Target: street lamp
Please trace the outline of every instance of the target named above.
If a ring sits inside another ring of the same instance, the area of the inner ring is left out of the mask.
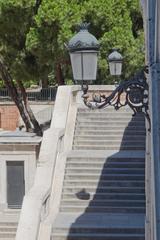
[[[107,61],[108,59],[109,65],[110,75],[116,77],[120,76],[122,71],[122,66],[123,58],[121,54],[119,53],[117,49],[113,49],[113,50],[109,56],[107,56]],[[115,85],[117,85],[118,81],[117,82],[115,78]]]
[[[73,76],[75,83],[90,83],[95,80],[96,80],[97,70],[97,60],[98,56],[99,44],[97,40],[93,35],[88,32],[88,28],[89,24],[85,23],[80,25],[80,31],[72,38],[71,39],[68,44],[68,48],[70,53],[71,64],[72,66]]]
[[[113,76],[120,76],[122,71],[122,64],[123,58],[121,54],[116,50],[118,49],[113,49],[113,53],[112,51],[111,53],[108,57],[108,58],[110,73]]]
[[[67,46],[70,54],[73,76],[75,83],[81,84],[83,93],[82,97],[85,105],[89,108],[93,109],[94,108],[98,109],[107,107],[108,105],[113,106],[117,110],[122,107],[128,105],[133,111],[134,115],[139,112],[143,112],[148,121],[150,127],[150,118],[148,112],[148,85],[146,81],[145,73],[147,73],[146,68],[136,74],[131,79],[121,82],[116,88],[109,96],[99,93],[95,93],[91,96],[88,92],[89,88],[88,85],[94,80],[96,80],[97,67],[97,63],[99,47],[99,43],[93,35],[88,32],[88,28],[89,24],[85,23],[80,25],[80,30],[69,42]],[[112,53],[108,56],[108,60],[109,64],[110,74],[114,76],[121,76],[123,57],[115,48]]]

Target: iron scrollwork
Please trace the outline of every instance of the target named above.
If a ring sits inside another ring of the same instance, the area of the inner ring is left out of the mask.
[[[150,132],[150,119],[148,111],[148,99],[149,89],[144,72],[144,70],[136,74],[132,79],[124,81],[117,86],[115,90],[108,96],[105,95],[100,93],[93,93],[91,97],[88,93],[88,85],[83,83],[82,87],[83,93],[82,97],[85,105],[89,108],[94,109],[98,109],[105,108],[108,106],[112,106],[117,110],[127,105],[133,110],[133,116],[140,112],[143,113],[148,121],[149,125],[149,129],[148,129]]]

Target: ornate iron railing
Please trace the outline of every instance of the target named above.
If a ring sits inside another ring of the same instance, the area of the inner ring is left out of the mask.
[[[124,81],[117,86],[115,90],[108,96],[105,95],[100,93],[93,93],[91,96],[88,92],[89,89],[87,84],[83,84],[82,87],[83,94],[82,96],[84,103],[87,107],[92,109],[97,108],[95,109],[105,108],[108,106],[112,106],[117,110],[127,105],[133,110],[133,115],[137,114],[138,112],[142,112],[145,116],[149,123],[149,131],[150,129],[150,119],[148,111],[148,98],[149,88],[146,79],[144,70],[139,72],[133,77],[129,80]]]

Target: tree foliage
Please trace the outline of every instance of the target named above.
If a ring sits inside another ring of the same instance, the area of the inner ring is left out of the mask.
[[[27,1],[17,0],[0,0],[0,52],[3,57],[7,63],[14,78],[19,78],[23,80],[29,80],[32,75],[34,79],[34,72],[36,72],[36,69],[32,69],[35,67],[35,64],[32,64],[33,60],[29,52],[27,52],[25,46],[26,36],[30,29],[33,20],[34,10],[33,12],[34,6],[34,1],[32,0]]]
[[[25,81],[28,77],[33,76],[34,70],[30,76],[30,71],[32,71],[32,65],[30,55],[26,50],[25,44],[26,40],[26,36],[29,31],[31,26],[33,23],[33,16],[37,9],[37,4],[34,3],[34,1],[16,0],[8,0],[6,1],[0,0],[0,29],[1,33],[0,38],[0,75],[5,84],[9,91],[11,96],[17,107],[25,124],[27,131],[35,131],[38,135],[42,135],[42,131],[40,126],[33,113],[29,105],[23,82],[24,79]],[[20,96],[19,91],[21,92],[22,97]]]
[[[42,80],[43,84],[47,85],[51,78],[52,84],[63,84],[65,80],[72,78],[71,69],[69,63],[68,53],[64,45],[76,32],[77,24],[85,21],[91,23],[90,32],[94,34],[100,42],[101,47],[100,50],[97,82],[102,83],[109,83],[114,80],[109,76],[108,65],[106,58],[112,48],[118,48],[124,57],[123,72],[123,78],[126,79],[144,64],[144,58],[143,23],[138,0],[53,0],[45,0],[41,1],[29,0],[0,0],[0,52],[9,66],[12,75],[15,80],[19,78],[24,82],[31,80],[37,81]]]

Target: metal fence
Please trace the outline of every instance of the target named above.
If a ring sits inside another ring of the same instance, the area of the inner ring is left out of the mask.
[[[57,88],[55,87],[56,88],[52,87],[54,88],[44,88],[36,90],[27,90],[26,93],[27,91],[28,100],[31,101],[54,101],[56,96]],[[12,101],[12,97],[11,99],[8,89],[0,89],[0,101]],[[18,94],[21,96],[21,93]]]

